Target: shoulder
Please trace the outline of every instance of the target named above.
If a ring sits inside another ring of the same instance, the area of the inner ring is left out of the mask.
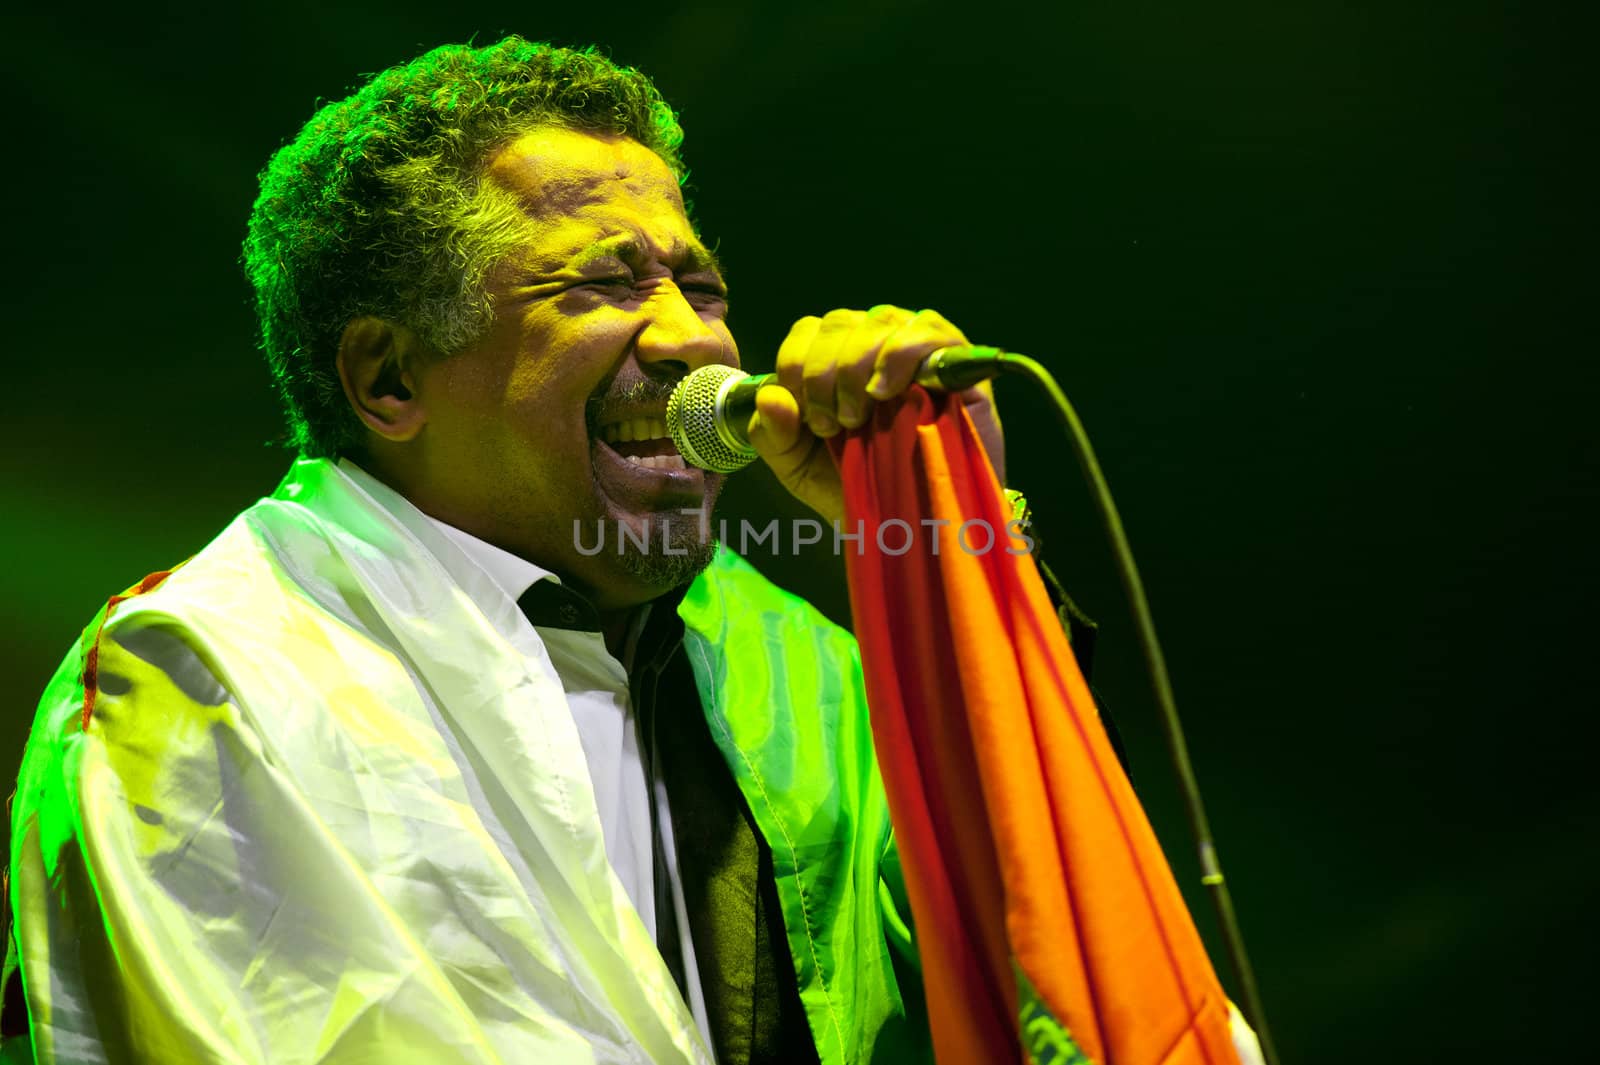
[[[238,711],[201,631],[184,618],[179,596],[166,590],[180,581],[184,566],[154,573],[109,598],[65,657],[41,697],[23,754],[11,811],[10,868],[13,884],[49,884],[102,856],[100,851],[149,836],[160,821],[153,812],[171,807],[165,799],[214,775],[221,738],[239,735]],[[43,905],[43,896],[34,891],[27,906]]]
[[[281,595],[269,578],[270,565],[242,518],[237,519],[197,555],[146,576],[108,598],[71,646],[40,698],[24,757],[18,792],[25,791],[32,771],[48,769],[55,773],[71,768],[85,739],[97,745],[118,739],[121,728],[110,727],[115,708],[138,705],[143,723],[170,718],[184,708],[219,707],[230,701],[225,633],[240,627],[241,618],[281,616],[282,603],[269,601],[268,595]]]

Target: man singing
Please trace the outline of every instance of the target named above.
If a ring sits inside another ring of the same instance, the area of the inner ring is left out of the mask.
[[[440,47],[319,111],[264,170],[244,250],[266,351],[300,457],[273,496],[247,509],[198,555],[115,596],[65,659],[41,701],[14,798],[5,1030],[40,1062],[823,1062],[928,1060],[915,951],[852,638],[704,534],[721,477],[684,465],[662,426],[669,390],[697,366],[738,363],[722,273],[684,209],[678,119],[647,78],[596,55],[511,38],[485,48]],[[843,516],[840,481],[823,439],[865,423],[874,402],[901,395],[925,355],[966,338],[938,314],[883,307],[799,319],[778,353],[779,385],[761,391],[751,440],[782,483],[826,522]],[[963,397],[998,470],[1001,434],[987,391]],[[577,528],[614,530],[602,552],[579,551]]]

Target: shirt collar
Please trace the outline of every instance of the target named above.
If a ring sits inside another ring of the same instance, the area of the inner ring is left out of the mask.
[[[444,535],[460,548],[467,557],[479,566],[510,599],[516,601],[539,581],[546,580],[559,585],[561,581],[554,573],[455,527],[429,516],[428,520]]]
[[[417,510],[421,515],[483,572],[506,597],[516,603],[534,626],[600,632],[599,618],[592,605],[580,594],[564,586],[556,574],[484,540]],[[366,489],[379,482],[349,458],[340,458],[339,467]],[[389,493],[368,492],[384,501]]]
[[[461,550],[469,560],[478,566],[509,599],[516,601],[539,581],[547,579],[559,585],[561,581],[554,573],[453,526],[423,513],[428,522]],[[339,467],[361,486],[369,489],[376,479],[346,456],[338,460]],[[387,505],[386,493],[368,493]]]

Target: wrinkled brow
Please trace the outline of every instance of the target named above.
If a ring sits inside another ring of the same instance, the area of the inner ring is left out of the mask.
[[[637,237],[631,234],[622,234],[596,241],[572,259],[570,265],[577,269],[603,258],[616,258],[633,268],[641,265],[652,257]],[[726,277],[721,263],[713,252],[697,239],[686,242],[678,237],[661,261],[677,274],[696,273],[711,273],[720,278]]]

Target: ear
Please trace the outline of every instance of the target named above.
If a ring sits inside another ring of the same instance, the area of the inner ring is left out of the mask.
[[[411,331],[374,317],[360,317],[351,321],[344,330],[336,360],[337,369],[347,398],[356,414],[371,431],[389,441],[399,443],[413,439],[426,423],[426,410],[417,392],[413,365],[422,345]]]

